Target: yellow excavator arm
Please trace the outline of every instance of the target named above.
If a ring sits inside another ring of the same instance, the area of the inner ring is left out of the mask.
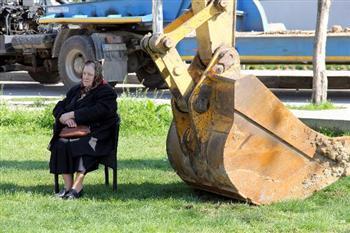
[[[191,186],[233,198],[241,199],[256,204],[267,204],[288,199],[304,198],[334,182],[342,176],[350,175],[350,137],[330,138],[311,130],[298,119],[254,76],[244,76],[240,74],[240,66],[239,55],[232,45],[234,42],[235,0],[192,0],[192,9],[167,26],[163,32],[145,36],[142,42],[143,49],[149,53],[163,76],[173,96],[172,107],[174,119],[169,131],[167,142],[167,151],[170,163],[182,179]],[[193,31],[197,33],[198,53],[189,67],[184,64],[175,47],[180,40]]]

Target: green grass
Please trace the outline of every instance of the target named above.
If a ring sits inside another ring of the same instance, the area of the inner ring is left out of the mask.
[[[350,177],[341,179],[336,183],[317,193],[305,200],[283,202],[267,206],[254,206],[203,192],[195,191],[181,181],[168,163],[165,145],[167,126],[171,119],[167,114],[167,106],[158,108],[147,103],[129,103],[130,110],[124,109],[126,103],[120,102],[120,112],[123,119],[128,119],[126,113],[136,117],[138,112],[141,121],[149,118],[149,122],[134,127],[131,120],[121,126],[121,134],[118,153],[119,168],[118,173],[119,188],[117,193],[113,193],[110,187],[104,187],[103,169],[88,174],[85,181],[85,197],[75,201],[60,200],[53,197],[53,177],[48,171],[49,152],[46,148],[51,135],[50,127],[32,119],[46,116],[45,110],[24,114],[20,110],[12,111],[3,107],[0,118],[0,232],[147,232],[345,232],[350,232]],[[1,120],[7,114],[12,114],[13,120]],[[150,118],[150,114],[158,113],[157,119]],[[160,129],[148,130],[158,125]]]
[[[58,232],[68,228],[68,232],[80,232],[84,229],[89,232],[250,232],[348,232],[350,228],[350,194],[350,178],[344,178],[333,185],[303,201],[292,201],[259,207],[237,202],[202,192],[196,192],[183,183],[171,169],[166,158],[165,145],[166,131],[157,136],[138,136],[130,135],[121,137],[119,148],[119,169],[118,173],[119,190],[116,194],[103,185],[103,170],[101,169],[88,175],[85,182],[86,195],[78,201],[64,201],[52,197],[52,176],[48,172],[47,163],[50,153],[45,149],[51,133],[45,129],[38,129],[34,133],[18,134],[19,129],[7,127],[0,127],[1,156],[0,169],[0,218],[1,232]]]
[[[265,65],[257,64],[244,64],[242,68],[244,69],[253,70],[312,70],[313,68],[312,64],[263,64]],[[331,64],[333,65],[326,65],[326,69],[329,70],[334,70],[339,71],[344,70],[348,70],[350,69],[350,65],[337,65]]]
[[[293,105],[288,105],[287,103],[286,107],[290,109],[301,110],[308,110],[312,111],[325,110],[339,109],[342,107],[339,107],[335,106],[332,102],[328,101],[318,105],[311,103],[304,105],[299,106]]]
[[[350,132],[339,131],[339,130],[328,128],[321,127],[321,128],[314,129],[317,131],[327,136],[332,137],[346,136],[350,136]]]
[[[169,104],[156,104],[150,100],[139,101],[132,98],[122,98],[118,100],[118,111],[121,117],[121,126],[125,129],[122,134],[144,134],[145,131],[149,134],[156,135],[167,130],[172,120],[172,115]],[[44,105],[44,109],[40,108],[16,107],[15,110],[11,109],[6,103],[0,104],[0,126],[20,126],[24,131],[29,132],[33,130],[37,127],[44,129],[50,129],[54,121],[51,113],[54,106],[53,104],[48,105]]]

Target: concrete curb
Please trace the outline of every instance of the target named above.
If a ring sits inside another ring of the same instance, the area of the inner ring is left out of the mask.
[[[342,109],[326,110],[313,111],[299,110],[291,110],[294,115],[307,125],[312,128],[326,128],[343,131],[350,132],[350,107],[348,106]]]
[[[28,73],[24,71],[17,71],[13,72],[10,72],[0,73],[0,81],[30,81],[34,82],[34,80],[30,77]]]
[[[307,125],[312,128],[327,128],[337,130],[339,131],[350,132],[350,121],[346,120],[341,120],[325,119],[299,118],[301,121]]]

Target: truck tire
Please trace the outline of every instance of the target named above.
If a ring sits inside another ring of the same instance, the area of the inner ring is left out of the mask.
[[[166,88],[166,85],[159,71],[153,62],[153,61],[150,60],[145,66],[143,66],[136,71],[136,73],[137,77],[141,84],[148,88],[153,89],[157,88],[158,89],[162,89]]]
[[[110,86],[115,87],[118,82],[116,81],[110,81],[108,82]]]
[[[92,41],[90,37],[83,35],[76,35],[67,39],[63,44],[58,57],[58,68],[60,76],[64,84],[66,89],[68,89],[77,84],[80,83],[82,73],[82,69],[84,64],[87,60],[95,60],[95,49]]]
[[[49,72],[43,71],[33,72],[29,71],[28,73],[34,81],[40,82],[42,84],[55,84],[59,82],[60,81],[60,77],[58,72],[57,71],[53,72]]]

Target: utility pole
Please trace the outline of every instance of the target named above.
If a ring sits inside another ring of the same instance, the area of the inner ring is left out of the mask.
[[[153,34],[162,34],[163,32],[163,4],[162,0],[152,0],[152,18],[153,16],[152,30]]]
[[[328,78],[326,72],[326,51],[327,33],[329,14],[331,4],[331,0],[318,0],[317,16],[317,20],[315,36],[314,45],[313,68],[313,81],[312,102],[318,105],[322,103],[327,101]]]

